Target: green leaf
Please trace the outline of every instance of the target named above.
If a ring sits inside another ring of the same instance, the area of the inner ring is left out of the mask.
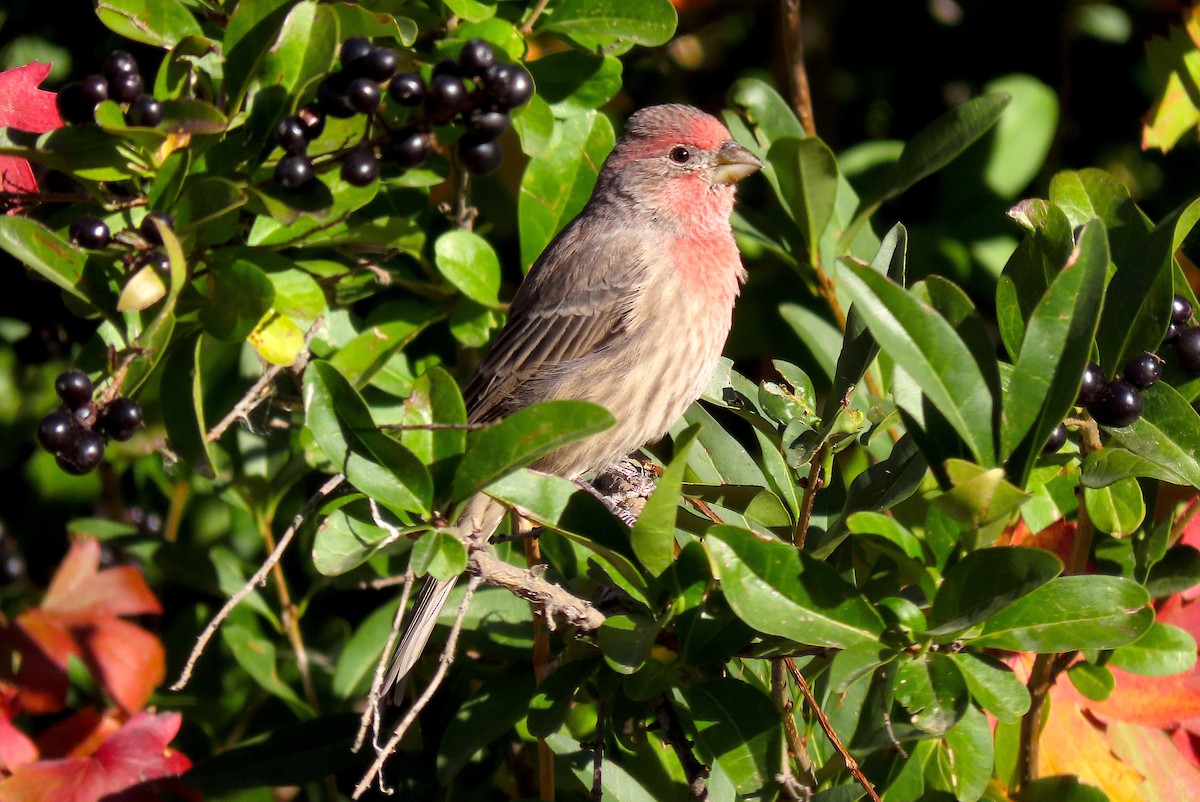
[[[478,0],[443,0],[446,6],[456,15],[462,19],[471,22],[475,22],[492,17],[496,12],[495,0],[491,2],[482,2]]]
[[[617,0],[565,0],[554,8],[553,14],[544,17],[538,31],[564,34],[587,46],[605,47],[616,42],[630,42],[650,47],[665,44],[674,34],[677,22],[676,12],[668,0],[642,0],[636,4]]]
[[[721,589],[740,619],[761,632],[787,638],[798,643],[837,648],[844,648],[866,641],[876,641],[883,628],[883,621],[863,595],[841,580],[831,568],[786,543],[763,539],[748,530],[726,525],[719,525],[710,529],[704,540],[715,576],[719,577]]]
[[[682,483],[690,450],[701,427],[694,424],[674,439],[674,455],[659,479],[631,531],[631,542],[634,552],[641,562],[652,575],[659,576],[672,565],[675,557],[675,526]]]
[[[425,303],[406,299],[381,305],[376,309],[364,330],[341,347],[328,361],[334,367],[356,387],[363,387],[384,367],[393,356],[407,346],[416,336],[440,317],[438,310]]]
[[[1085,226],[1070,260],[1059,273],[1034,311],[1027,327],[1022,346],[1004,397],[1001,421],[1001,457],[1017,454],[1010,462],[1009,471],[1018,485],[1023,485],[1036,457],[1053,429],[1071,409],[1079,388],[1079,379],[1088,361],[1092,341],[1096,334],[1104,294],[1106,270],[1109,259],[1104,225],[1096,220]]]
[[[1136,479],[1128,476],[1102,488],[1084,487],[1084,502],[1089,516],[1098,530],[1117,536],[1130,535],[1136,531],[1145,517],[1146,507],[1141,488]]]
[[[254,681],[259,687],[284,701],[294,714],[302,718],[309,719],[315,717],[315,711],[278,675],[275,641],[263,637],[242,621],[230,619],[221,629],[222,639],[233,654],[237,663]]]
[[[1071,775],[1054,776],[1035,780],[1024,788],[1019,796],[1019,802],[1109,802],[1109,796],[1100,789],[1080,782],[1078,777]]]
[[[992,731],[985,716],[973,706],[969,706],[960,721],[947,732],[939,745],[936,774],[927,769],[930,785],[938,790],[953,794],[959,802],[974,802],[981,799],[991,780],[994,766],[994,747]]]
[[[488,241],[475,233],[462,230],[451,230],[440,236],[434,244],[435,263],[439,271],[452,285],[469,298],[486,306],[495,306],[498,302],[498,295],[501,279],[499,259]]]
[[[314,78],[330,71],[337,51],[337,31],[334,19],[336,13],[327,6],[320,6],[312,0],[303,0],[290,9],[279,30],[278,34],[262,56],[261,81],[264,86],[280,86],[292,92],[303,87]]]
[[[767,168],[774,169],[766,158],[772,143],[786,137],[803,138],[806,134],[790,104],[769,84],[756,78],[745,78],[736,82],[729,90],[729,104],[740,111],[755,129],[757,139],[753,142],[739,140],[742,144],[755,150],[756,154],[767,162]],[[727,112],[726,122],[730,124],[730,130],[736,133],[732,124],[738,118],[731,118]]]
[[[1002,722],[1016,722],[1029,710],[1031,699],[1028,689],[1009,667],[995,658],[988,655],[964,651],[950,655],[964,677],[972,697],[985,709]]]
[[[419,377],[403,407],[403,417],[396,422],[401,426],[446,426],[450,428],[410,429],[400,431],[400,441],[425,463],[429,464],[461,454],[466,446],[466,428],[452,428],[467,424],[467,413],[461,392],[451,376],[443,368],[434,366]]]
[[[311,552],[314,566],[318,572],[325,576],[338,576],[352,570],[365,562],[380,550],[396,534],[410,534],[424,530],[427,526],[397,526],[395,533],[374,523],[368,505],[360,500],[339,508],[322,520],[316,531]],[[401,544],[408,542],[402,539]]]
[[[600,108],[615,96],[622,86],[622,62],[614,56],[598,56],[572,50],[547,55],[528,64],[528,68],[534,79],[538,95],[548,103],[555,117],[562,118]]]
[[[427,574],[440,581],[447,581],[459,575],[466,570],[468,557],[466,546],[456,537],[446,532],[435,531],[424,534],[413,546],[410,559],[410,567],[418,576]]]
[[[358,696],[365,695],[370,685],[370,678],[392,627],[399,601],[398,597],[385,603],[369,614],[359,625],[342,649],[333,672],[331,688],[337,698],[345,700]]]
[[[1187,590],[1200,582],[1200,552],[1195,547],[1185,544],[1178,544],[1166,551],[1162,559],[1153,565],[1145,581],[1145,586],[1154,598],[1159,599]]]
[[[937,653],[928,653],[916,659],[902,661],[897,668],[895,678],[895,700],[910,714],[907,723],[926,733],[941,736],[961,718],[970,703],[965,680],[955,664],[948,656]]]
[[[559,400],[538,403],[517,412],[498,423],[468,435],[468,447],[453,479],[451,495],[454,500],[464,499],[491,483],[518,469],[529,465],[558,448],[609,428],[614,424],[614,416],[601,406],[583,401]]]
[[[1130,426],[1107,429],[1113,440],[1130,452],[1178,476],[1194,487],[1200,487],[1200,415],[1176,390],[1164,382],[1159,382],[1142,392],[1144,407],[1142,415]]]
[[[1128,672],[1144,676],[1167,676],[1187,672],[1195,665],[1197,657],[1196,641],[1186,630],[1156,621],[1139,639],[1113,651],[1110,660],[1111,665]]]
[[[442,737],[437,756],[437,774],[439,782],[445,786],[453,784],[466,764],[482,750],[491,746],[510,732],[513,726],[525,716],[536,688],[532,671],[507,677],[504,682],[486,683],[471,694],[455,711]]]
[[[21,215],[1,215],[0,220],[0,248],[44,278],[81,300],[87,302],[86,285],[80,287],[86,261],[85,254],[75,249],[64,239],[35,220]]]
[[[1005,76],[990,82],[983,89],[988,94],[1007,94],[1011,100],[994,128],[991,146],[983,176],[984,181],[1000,198],[1012,199],[1034,179],[1044,163],[1054,138],[1058,121],[1058,100],[1054,90],[1032,76],[1018,73]]]
[[[855,213],[854,219],[841,235],[842,244],[850,242],[857,230],[883,202],[900,194],[917,182],[940,169],[953,160],[997,122],[1010,98],[1003,94],[988,94],[968,100],[945,113],[915,135],[905,146],[899,157],[879,183],[864,194]]]
[[[1110,485],[1127,477],[1145,477],[1157,479],[1178,485],[1183,485],[1189,483],[1169,467],[1113,445],[1107,445],[1103,448],[1092,452],[1084,460],[1081,466],[1081,482],[1085,488],[1098,488]]]
[[[787,210],[803,232],[808,249],[810,263],[819,264],[819,249],[822,235],[833,216],[838,182],[838,172],[836,159],[825,143],[817,137],[808,137],[801,139],[787,138],[774,141],[768,152],[768,159],[774,168],[773,173],[778,183],[778,190]]]
[[[593,111],[572,116],[555,124],[555,135],[549,147],[542,152],[533,154],[522,178],[518,203],[521,255],[521,263],[526,269],[533,263],[563,226],[582,210],[593,189],[600,167],[614,145],[615,137],[611,122],[601,113]]]
[[[416,23],[411,19],[387,13],[376,13],[355,3],[343,2],[334,6],[338,20],[338,30],[342,39],[354,36],[362,36],[370,39],[391,38],[407,47],[413,45],[417,38],[418,30]]]
[[[1075,688],[1088,699],[1095,701],[1103,701],[1109,697],[1115,687],[1115,678],[1108,667],[1080,661],[1068,669],[1068,677]]]
[[[203,403],[204,385],[201,372],[201,356],[203,340],[198,332],[175,343],[163,366],[160,389],[160,395],[163,405],[163,420],[172,449],[189,469],[202,476],[213,477],[215,473],[208,443]]]
[[[770,699],[761,691],[748,683],[732,678],[719,678],[699,682],[681,690],[687,705],[696,734],[696,746],[703,760],[716,762],[732,782],[738,795],[754,794],[771,782],[780,742],[779,718]]]
[[[1020,651],[1047,653],[1087,649],[1114,649],[1132,642],[1143,635],[1153,622],[1154,612],[1148,605],[1149,597],[1144,588],[1132,581],[1116,577],[1096,575],[1057,577],[985,621],[979,637],[970,639],[974,646]]]
[[[257,76],[260,64],[265,56],[267,49],[278,37],[281,26],[288,15],[290,0],[241,0],[231,14],[225,27],[223,46],[225,58],[225,89],[228,99],[227,108],[232,112],[240,108],[248,88]],[[300,63],[298,57],[294,63]]]
[[[988,524],[1004,519],[1030,499],[1031,495],[1023,492],[1004,479],[1005,473],[1001,468],[985,469],[972,463],[954,458],[945,462],[946,473],[952,485],[951,489],[931,496],[934,505],[961,523],[978,530]]]
[[[978,365],[965,344],[945,319],[934,310],[921,304],[898,285],[866,266],[848,264],[840,274],[842,285],[862,314],[873,336],[887,354],[908,372],[963,439],[981,464],[991,466],[996,458],[992,423],[994,400]]]
[[[104,25],[124,38],[154,46],[170,49],[183,38],[191,36],[202,36],[203,32],[199,24],[190,11],[178,0],[99,0],[96,5],[96,14]]]
[[[274,286],[261,269],[247,258],[235,257],[228,259],[215,259],[210,263],[211,293],[208,304],[201,309],[200,318],[207,333],[222,341],[235,342],[245,339],[271,307],[274,300]]]
[[[930,611],[928,633],[935,636],[958,632],[986,619],[1056,577],[1062,570],[1062,562],[1053,554],[1044,550],[1015,547],[982,548],[968,554],[945,572]]]
[[[609,615],[604,621],[597,635],[599,645],[606,664],[618,674],[627,675],[634,673],[649,659],[657,637],[661,628],[654,620],[645,616],[629,615]]]

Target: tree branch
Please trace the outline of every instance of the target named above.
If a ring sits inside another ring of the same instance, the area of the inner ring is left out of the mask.
[[[492,556],[483,550],[472,551],[467,570],[488,584],[505,588],[515,595],[533,603],[552,623],[552,616],[558,615],[582,631],[597,631],[606,619],[605,614],[596,609],[590,602],[539,576],[531,570],[519,568]]]
[[[683,730],[677,715],[665,696],[659,695],[653,702],[658,722],[668,742],[674,751],[683,768],[689,789],[689,799],[693,802],[706,802],[710,799],[707,787],[707,780],[710,773],[709,768],[699,761],[692,750],[691,744]]]
[[[809,85],[804,59],[803,41],[801,21],[801,0],[782,0],[783,38],[785,56],[789,67],[792,103],[806,135],[814,136],[816,131]]]

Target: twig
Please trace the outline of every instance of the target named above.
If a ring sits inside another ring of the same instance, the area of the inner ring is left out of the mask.
[[[1173,544],[1177,543],[1183,535],[1188,526],[1189,526],[1200,512],[1200,501],[1194,501],[1191,505],[1185,509],[1183,513],[1173,525],[1171,530],[1169,543]]]
[[[677,715],[665,696],[660,695],[652,702],[658,722],[668,743],[673,749],[683,768],[689,790],[689,799],[693,802],[708,802],[709,798],[707,782],[710,772],[709,768],[699,761],[692,750],[691,744],[683,730]]]
[[[402,577],[396,577],[404,583],[400,601],[388,637],[376,666],[372,683],[360,721],[360,726],[352,749],[355,753],[362,747],[367,729],[371,727],[377,742],[379,733],[378,729],[382,716],[382,708],[381,704],[383,683],[395,643],[399,636],[415,577],[410,567]]]
[[[826,447],[823,443],[813,454],[811,458],[807,484],[803,495],[801,508],[795,531],[794,543],[798,550],[803,550],[810,523],[816,492],[821,488],[820,473]]]
[[[606,619],[606,615],[598,610],[589,602],[544,579],[528,569],[519,568],[494,557],[482,550],[473,550],[469,561],[468,571],[488,584],[503,587],[519,597],[536,604],[549,621],[551,616],[556,614],[583,631],[597,631]]]
[[[603,762],[605,713],[603,699],[597,699],[597,721],[593,738],[593,782],[591,792],[592,802],[603,802]]]
[[[782,0],[782,13],[784,25],[784,51],[790,71],[792,102],[805,133],[810,136],[814,136],[816,132],[808,78],[804,60],[803,39],[801,25],[801,0]]]
[[[312,680],[309,657],[305,646],[299,624],[298,610],[292,599],[282,570],[277,561],[272,567],[270,572],[274,582],[280,605],[284,630],[295,655],[296,663],[306,700],[315,712],[320,712],[319,698]],[[260,534],[269,553],[274,551],[276,544],[271,529],[271,522],[265,517],[255,516],[260,518]]]
[[[826,736],[830,741],[852,775],[859,783],[866,793],[867,797],[875,802],[881,801],[870,782],[862,772],[856,761],[850,754],[840,739],[812,692],[807,682],[794,662],[791,658],[785,658],[785,664],[789,673],[800,689],[807,703],[813,712]]]
[[[78,193],[60,193],[48,192],[26,193],[0,192],[0,204],[9,201],[19,202],[23,205],[39,205],[57,203],[96,204],[97,198],[90,195]],[[106,211],[117,211],[146,205],[146,199],[141,197],[122,200],[102,201],[103,206]]]
[[[406,734],[418,715],[428,704],[442,683],[450,666],[454,661],[457,645],[457,640],[471,600],[481,581],[479,577],[472,577],[469,582],[458,612],[439,660],[439,665],[429,684],[409,709],[397,725],[387,743],[382,746],[375,744],[376,759],[353,791],[352,798],[357,800],[371,785],[377,776],[381,778],[381,772],[384,765]],[[381,779],[380,791],[389,792],[383,786]]]
[[[217,614],[204,629],[193,648],[177,681],[169,689],[173,691],[180,691],[186,686],[190,679],[196,663],[220,625],[237,606],[244,599],[258,586],[263,584],[268,573],[279,560],[309,514],[342,484],[345,477],[340,473],[327,480],[315,494],[309,498],[297,513],[273,550],[253,576],[237,591],[233,594]]]
[[[536,4],[530,11],[525,20],[518,29],[521,34],[527,36],[531,34],[534,24],[543,12],[548,4],[549,0],[539,0]]]
[[[799,781],[792,772],[791,759],[794,757],[815,787],[815,779],[812,775],[812,765],[807,753],[804,742],[797,729],[793,715],[794,703],[787,689],[782,658],[775,658],[770,661],[771,672],[770,676],[772,696],[784,726],[785,736],[788,748],[776,779],[785,793],[793,800],[807,799],[811,797],[811,790]]]
[[[206,434],[206,441],[211,443],[220,439],[231,425],[238,420],[247,419],[250,412],[260,403],[272,394],[274,380],[283,369],[281,365],[271,364],[227,415]],[[293,365],[297,365],[307,361],[308,349],[324,318],[323,315],[316,319],[306,334],[301,352]]]
[[[550,647],[545,616],[535,616],[533,620],[533,642],[532,665],[535,681],[539,685],[550,672]],[[555,775],[553,753],[544,737],[537,738],[539,791],[540,799],[546,802],[553,802],[555,795]],[[535,539],[526,539],[523,543],[527,566],[533,571],[546,570],[541,564],[539,542]],[[528,533],[532,527],[528,520],[520,516],[514,516],[517,532]]]

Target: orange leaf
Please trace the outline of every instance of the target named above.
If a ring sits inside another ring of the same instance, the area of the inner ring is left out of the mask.
[[[134,711],[142,708],[154,690],[165,679],[165,652],[157,638],[134,624],[113,618],[73,632],[81,648],[84,661],[105,690],[121,708],[127,711]]]
[[[187,757],[168,746],[180,727],[181,717],[178,713],[154,714],[141,712],[124,725],[88,757],[41,761],[16,768],[11,777],[0,782],[0,802],[32,802],[44,800],[70,800],[74,802],[96,802],[126,798],[142,800],[155,800],[163,798],[155,781],[178,776],[192,765]]]
[[[0,770],[11,771],[18,766],[36,761],[38,757],[38,749],[34,743],[14,726],[6,712],[0,712]]]
[[[161,606],[146,584],[139,569],[130,565],[99,570],[101,549],[98,541],[88,538],[75,541],[51,582],[40,608],[48,613],[75,614],[91,617],[148,614],[162,613]]]
[[[1181,754],[1169,736],[1161,729],[1115,722],[1109,725],[1107,735],[1113,750],[1125,763],[1138,770],[1145,778],[1143,793],[1147,802],[1169,802],[1173,800],[1187,800],[1200,798],[1200,771]]]
[[[1040,739],[1038,770],[1040,776],[1076,775],[1082,783],[1098,787],[1107,794],[1110,802],[1142,802],[1143,798],[1140,789],[1141,775],[1117,758],[1112,752],[1103,734],[1084,715],[1077,704],[1067,699],[1053,698],[1050,713]]]

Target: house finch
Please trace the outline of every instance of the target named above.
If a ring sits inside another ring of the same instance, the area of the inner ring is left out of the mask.
[[[733,306],[746,274],[729,223],[737,181],[763,168],[759,159],[734,141],[719,120],[687,105],[660,105],[636,112],[599,173],[593,194],[580,214],[559,233],[532,267],[511,304],[508,319],[464,391],[470,422],[489,423],[545,399],[580,399],[603,405],[617,421],[610,429],[559,449],[535,462],[534,469],[572,479],[607,466],[662,435],[707,386],[729,332]],[[427,580],[385,680],[385,689],[402,682],[425,646],[454,582]],[[481,493],[469,501],[456,526],[461,537],[474,544],[484,543],[506,514],[502,505]]]

